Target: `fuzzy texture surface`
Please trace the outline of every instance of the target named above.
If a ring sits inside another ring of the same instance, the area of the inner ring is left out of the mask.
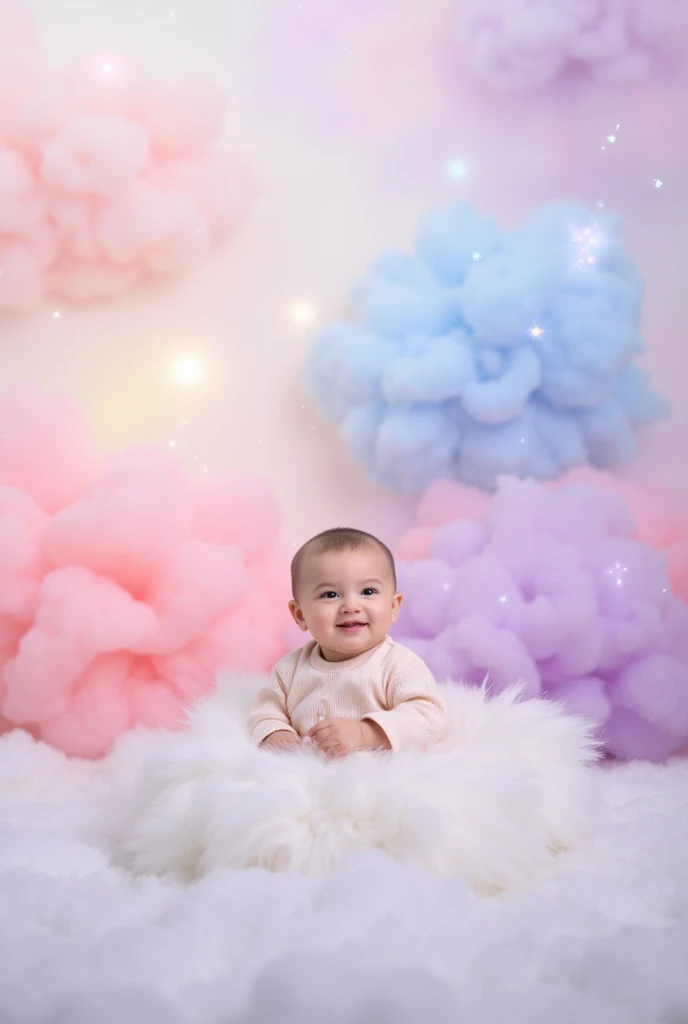
[[[555,857],[549,870],[524,887],[485,900],[472,895],[465,881],[401,863],[378,850],[350,854],[326,876],[220,869],[190,883],[133,874],[112,865],[106,820],[119,787],[126,786],[132,760],[78,761],[16,730],[0,738],[0,1020],[8,1024],[222,1024],[370,1024],[388,1019],[400,1024],[473,1022],[523,1024],[640,1024],[688,1020],[685,950],[688,939],[688,763],[604,765],[590,769],[602,811],[592,835],[582,848]]]
[[[118,825],[122,861],[135,870],[193,878],[219,868],[264,868],[274,872],[325,873],[335,868],[345,854],[375,847],[397,860],[445,874],[460,874],[479,892],[487,893],[518,886],[547,868],[555,851],[581,845],[587,837],[593,805],[589,766],[596,756],[588,724],[550,702],[520,699],[516,688],[489,699],[483,689],[443,686],[450,722],[446,739],[430,752],[366,753],[329,761],[311,746],[290,753],[260,750],[247,739],[246,702],[260,681],[229,675],[222,678],[217,693],[191,710],[189,729],[177,735],[156,734],[122,739],[112,761],[128,764],[134,787],[120,798],[128,804]],[[130,771],[136,758],[140,768]]]
[[[305,365],[305,383],[326,419],[337,423],[346,449],[372,480],[393,491],[417,492],[443,476],[491,491],[502,473],[548,481],[583,463],[602,469],[619,467],[635,456],[637,430],[669,414],[669,404],[652,388],[648,373],[635,362],[645,349],[640,330],[644,285],[623,237],[621,217],[577,203],[549,202],[538,206],[516,228],[507,229],[459,199],[442,209],[426,211],[420,219],[412,254],[391,250],[382,253],[350,289],[351,317],[327,324],[314,337]]]
[[[0,727],[22,726],[73,756],[102,756],[119,734],[135,725],[175,727],[184,707],[211,690],[218,668],[264,673],[286,650],[289,549],[280,539],[281,511],[272,487],[260,478],[235,475],[192,477],[177,458],[155,449],[130,449],[107,458],[97,457],[87,422],[68,400],[18,390],[0,395]]]
[[[0,310],[26,311],[37,307],[50,294],[81,302],[121,293],[143,278],[183,271],[206,255],[215,241],[235,231],[252,206],[257,193],[252,173],[237,155],[216,148],[225,127],[225,98],[219,88],[203,75],[181,75],[172,82],[162,82],[116,52],[101,52],[63,67],[52,67],[45,57],[27,5],[0,2],[0,240]]]
[[[456,1020],[519,1024],[577,1024],[644,1024],[688,1018],[685,949],[688,932],[688,763],[606,765],[590,769],[602,810],[590,840],[575,852],[563,853],[529,885],[488,899],[475,898],[462,877],[448,877],[397,861],[378,850],[350,854],[327,876],[220,869],[188,884],[153,875],[138,877],[112,864],[108,816],[119,790],[130,785],[135,758],[116,756],[101,762],[75,760],[17,730],[0,738],[0,1017],[4,1024],[122,1024],[318,1024],[323,1020],[343,1024],[391,1020],[404,1024],[454,1024]]]
[[[429,487],[418,509],[418,526],[404,534],[397,546],[399,585],[405,599],[391,633],[423,659],[437,678],[479,683],[488,675],[495,690],[511,685],[517,677],[529,696],[546,695],[597,724],[599,736],[614,757],[661,761],[688,745],[688,607],[686,603],[687,523],[685,499],[636,492],[601,474],[545,485],[502,477],[496,494],[489,502],[478,492],[446,479]]]

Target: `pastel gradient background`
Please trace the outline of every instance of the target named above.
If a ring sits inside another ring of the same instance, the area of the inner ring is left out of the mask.
[[[193,0],[62,5],[40,0],[31,7],[42,56],[28,44],[27,69],[79,67],[73,102],[90,103],[89,68],[114,65],[126,86],[128,67],[140,67],[151,83],[202,74],[210,92],[179,84],[167,100],[144,83],[135,110],[174,133],[180,109],[193,127],[206,124],[212,147],[237,159],[236,219],[223,204],[201,252],[190,219],[138,279],[96,302],[73,301],[58,291],[22,310],[0,310],[0,383],[10,395],[15,384],[71,400],[84,418],[77,425],[63,409],[43,422],[34,398],[1,409],[3,428],[13,435],[6,480],[43,502],[39,518],[16,505],[10,511],[35,539],[46,528],[52,566],[80,566],[74,607],[91,600],[84,573],[118,574],[99,555],[119,518],[101,496],[140,485],[148,515],[165,517],[166,502],[185,508],[167,549],[150,528],[155,554],[141,567],[147,534],[133,517],[117,558],[132,558],[121,579],[169,579],[168,593],[203,593],[192,625],[176,647],[169,642],[170,622],[180,621],[186,607],[148,593],[134,626],[84,651],[62,674],[66,695],[76,683],[91,695],[82,708],[57,700],[48,723],[33,712],[47,692],[51,650],[45,649],[9,671],[13,723],[29,726],[68,751],[95,754],[133,720],[169,721],[182,700],[207,687],[218,664],[263,671],[292,638],[276,611],[286,556],[310,535],[334,524],[357,524],[423,558],[428,549],[409,542],[418,496],[391,493],[371,481],[345,451],[335,424],[326,422],[304,384],[304,365],[315,334],[348,313],[349,289],[381,251],[410,250],[421,215],[459,198],[511,231],[543,203],[562,199],[621,215],[625,245],[645,282],[641,329],[647,352],[638,360],[672,408],[672,417],[639,430],[639,453],[617,474],[645,510],[640,536],[661,549],[685,541],[686,443],[688,436],[684,242],[688,225],[688,152],[683,131],[688,85],[679,69],[686,42],[685,3],[599,5],[598,32],[592,37],[580,20],[581,2],[542,4],[543,19],[534,23],[525,4],[400,0],[292,2]],[[156,679],[162,657],[179,691],[171,704],[132,700],[123,714],[118,687],[127,673],[143,688]],[[202,588],[204,558],[212,564],[212,545],[241,549],[251,571]],[[242,494],[239,513],[220,528],[210,508],[231,508],[231,483],[218,499],[202,481],[248,473],[262,481]],[[68,464],[80,483],[66,486],[65,502],[85,494],[77,518],[43,520],[63,508],[51,487]],[[8,659],[30,620],[30,584],[0,644]],[[41,577],[39,542],[7,570],[9,581]],[[142,445],[157,449],[141,463],[120,457],[97,472],[88,461]],[[242,612],[218,638],[212,618],[239,594]],[[669,570],[674,592],[685,600],[685,557],[679,551]],[[204,667],[196,689],[180,685],[200,659]],[[9,26],[25,8],[4,2],[0,14]],[[99,707],[118,710],[104,730],[94,725]],[[200,210],[212,194],[196,184],[189,194]],[[130,652],[135,669],[110,659],[122,647]],[[165,467],[167,454],[180,459],[186,478]],[[621,33],[611,11],[626,12],[628,33]],[[661,742],[642,749],[658,757],[667,751]],[[124,246],[113,219],[109,243]],[[0,53],[12,57],[11,32]],[[677,625],[668,644],[676,657]],[[650,493],[658,515],[646,515]],[[491,667],[478,657],[472,669]],[[258,652],[255,637],[269,638]]]
[[[648,350],[643,362],[673,406],[673,418],[649,431],[630,476],[687,487],[684,443],[688,429],[682,251],[688,220],[685,144],[681,141],[685,92],[649,74],[635,83],[601,86],[589,81],[521,93],[494,93],[468,70],[459,45],[452,54],[447,29],[456,15],[446,0],[427,0],[421,20],[415,3],[277,3],[161,2],[150,0],[106,6],[74,3],[66,17],[61,5],[39,0],[32,6],[44,49],[56,64],[90,53],[115,51],[136,58],[153,74],[205,71],[227,95],[228,113],[224,142],[253,166],[262,193],[239,236],[186,275],[126,293],[110,303],[84,307],[54,300],[31,315],[1,322],[0,379],[63,392],[77,402],[93,425],[99,444],[109,451],[140,441],[176,447],[191,469],[199,462],[213,470],[256,470],[272,481],[282,504],[289,538],[297,543],[333,522],[359,522],[393,537],[410,516],[411,503],[371,485],[346,455],[333,427],[324,424],[302,387],[301,370],[314,328],[340,315],[351,282],[381,249],[409,247],[420,213],[460,195],[509,226],[521,220],[533,206],[550,199],[601,200],[624,217],[627,244],[647,282],[643,327]],[[190,389],[175,384],[168,373],[176,357],[187,353],[200,357],[207,369],[206,381]],[[298,301],[312,305],[316,319],[305,328],[292,324],[289,310]],[[331,58],[348,39],[355,72]],[[467,161],[467,176],[455,182],[447,165],[453,158]],[[621,125],[615,145],[600,149],[617,124]],[[270,35],[271,20],[277,17],[284,30]],[[316,32],[321,22],[329,23],[329,39]]]

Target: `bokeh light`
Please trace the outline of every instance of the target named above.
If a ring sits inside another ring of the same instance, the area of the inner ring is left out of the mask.
[[[451,180],[457,182],[464,181],[470,175],[470,165],[466,159],[459,157],[452,157],[447,161],[446,168],[446,174]]]
[[[289,317],[292,323],[298,327],[308,327],[315,322],[316,312],[312,304],[306,301],[296,301],[291,306],[289,310]]]
[[[170,366],[170,376],[175,383],[184,388],[196,388],[206,379],[207,373],[205,362],[198,354],[192,353],[183,353],[174,358]]]

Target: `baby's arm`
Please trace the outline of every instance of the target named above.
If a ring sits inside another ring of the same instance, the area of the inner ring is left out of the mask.
[[[445,704],[439,693],[434,677],[420,657],[415,657],[392,677],[388,682],[387,695],[389,710],[373,712],[365,716],[362,723],[382,731],[387,741],[386,746],[394,751],[404,749],[429,747],[442,738],[447,720]]]
[[[260,690],[252,706],[248,721],[249,736],[255,744],[273,747],[281,747],[300,742],[300,738],[292,725],[287,711],[285,683],[275,668],[272,673],[271,685]]]

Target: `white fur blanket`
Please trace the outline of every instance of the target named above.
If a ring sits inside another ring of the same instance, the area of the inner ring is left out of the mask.
[[[592,816],[591,764],[598,755],[589,724],[546,700],[520,700],[517,687],[490,699],[483,690],[450,684],[443,688],[450,715],[450,732],[441,746],[428,753],[361,753],[329,762],[312,747],[279,753],[253,747],[244,728],[250,702],[262,679],[224,675],[215,694],[189,711],[189,728],[180,734],[148,733],[123,739],[110,757],[115,776],[128,775],[130,783],[121,803],[117,827],[119,858],[133,870],[193,878],[219,867],[319,873],[328,871],[349,851],[377,847],[395,858],[443,873],[463,875],[476,891],[488,893],[520,885],[547,867],[554,853],[585,842]]]

